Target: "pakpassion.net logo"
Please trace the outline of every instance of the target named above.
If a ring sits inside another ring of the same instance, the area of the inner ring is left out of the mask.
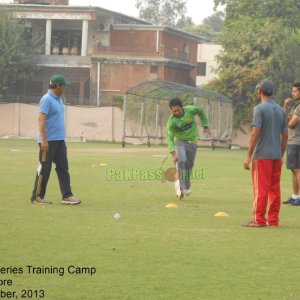
[[[165,170],[161,168],[157,169],[145,169],[136,167],[128,168],[114,168],[106,167],[106,180],[109,181],[156,181],[167,182],[165,181],[174,182],[176,179],[176,168],[172,167]],[[180,171],[178,175],[180,179],[185,179],[190,177],[190,180],[201,180],[206,179],[206,171],[203,167],[202,169],[193,169],[192,171],[184,170]]]

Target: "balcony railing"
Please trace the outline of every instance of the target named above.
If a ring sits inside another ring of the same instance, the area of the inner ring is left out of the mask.
[[[72,67],[81,66],[90,66],[91,64],[91,56],[83,56],[63,55],[39,55],[37,58],[37,63],[41,65],[49,65],[70,66],[74,66]]]
[[[187,52],[181,51],[176,48],[170,48],[163,46],[165,45],[160,45],[158,52],[155,47],[141,48],[137,47],[133,47],[129,45],[119,46],[113,46],[93,45],[93,55],[95,56],[99,55],[132,56],[162,57],[167,58],[174,59],[187,62],[189,61],[189,53]]]

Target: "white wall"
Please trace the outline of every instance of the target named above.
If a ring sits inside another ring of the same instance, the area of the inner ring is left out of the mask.
[[[221,45],[213,44],[199,44],[198,47],[198,53],[197,62],[206,62],[206,76],[197,76],[196,81],[196,85],[202,86],[203,85],[207,83],[211,80],[215,78],[217,76],[213,71],[212,73],[212,68],[216,67],[217,65],[216,61],[216,57],[220,52],[222,49]]]
[[[66,133],[68,138],[78,139],[82,136],[88,140],[112,141],[116,141],[120,142],[122,140],[123,120],[123,112],[120,108],[112,107],[91,107],[69,106],[65,106],[65,111]],[[19,136],[31,138],[36,138],[38,134],[38,105],[23,104],[15,103],[8,104],[0,104],[0,136]]]
[[[82,135],[86,139],[92,141],[112,141],[121,142],[123,133],[123,112],[120,108],[114,107],[96,107],[66,106],[65,111],[66,131],[68,139],[81,139]],[[36,138],[38,134],[38,105],[13,103],[9,104],[0,104],[0,136],[18,136],[32,138]],[[244,132],[237,130],[233,130],[232,137],[232,143],[247,147],[251,129],[251,125],[244,125]],[[129,136],[135,134],[139,126],[128,121],[126,125],[126,132]],[[132,143],[141,142],[146,143],[146,139],[138,139],[126,138],[126,143]],[[161,142],[157,139],[150,142],[154,144]]]

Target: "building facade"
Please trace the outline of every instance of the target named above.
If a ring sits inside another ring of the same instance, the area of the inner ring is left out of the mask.
[[[213,79],[217,77],[217,75],[215,71],[214,70],[217,66],[216,56],[221,53],[222,47],[221,45],[208,43],[198,44],[197,67],[197,77],[196,82],[197,86],[202,86],[206,84]]]
[[[38,58],[39,71],[29,80],[17,84],[13,96],[21,102],[32,103],[38,103],[40,96],[47,90],[50,76],[57,73],[65,75],[73,84],[66,90],[66,101],[71,104],[100,106],[109,105],[114,97],[124,95],[125,91],[131,87],[148,80],[159,79],[195,86],[197,71],[197,51],[198,43],[202,40],[199,36],[164,26],[153,25],[149,22],[97,7],[83,7],[69,6],[68,1],[22,0],[16,0],[14,4],[7,5],[13,12],[15,18],[25,19],[27,27],[43,36],[43,49]]]

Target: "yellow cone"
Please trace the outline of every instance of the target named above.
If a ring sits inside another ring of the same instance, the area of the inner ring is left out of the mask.
[[[165,206],[167,208],[177,208],[178,206],[177,205],[173,203],[170,203]]]
[[[107,166],[107,164],[105,163],[100,163],[100,166]]]
[[[217,213],[213,216],[222,217],[228,217],[229,215],[225,212],[219,212]]]

